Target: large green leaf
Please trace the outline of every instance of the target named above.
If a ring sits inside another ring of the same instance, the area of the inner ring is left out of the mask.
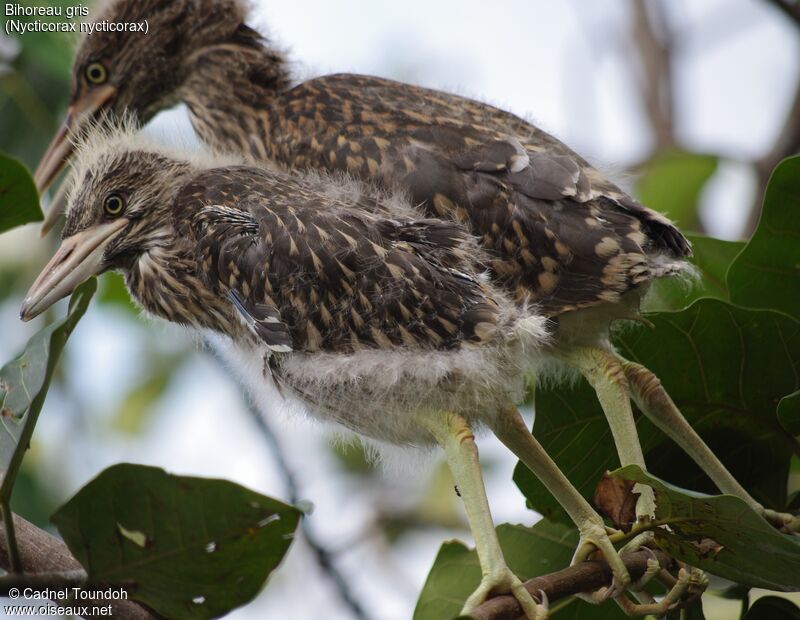
[[[77,289],[71,298],[67,315],[34,335],[29,341],[20,356],[5,365],[0,371],[0,402],[2,431],[0,435],[0,467],[2,471],[2,497],[8,497],[16,474],[31,437],[57,362],[69,336],[84,313],[96,288],[96,281],[92,278]]]
[[[701,299],[683,311],[649,316],[655,328],[636,325],[615,340],[623,355],[648,367],[659,377],[681,411],[741,483],[763,504],[780,510],[785,507],[790,458],[798,442],[779,422],[775,410],[781,398],[797,390],[800,373],[800,324],[783,314],[768,311],[741,309],[717,300]],[[593,391],[584,380],[576,384],[536,390],[534,434],[577,488],[589,499],[604,471],[619,466],[611,435]],[[685,488],[715,492],[715,487],[695,464],[643,416],[638,415],[637,426],[650,471]],[[536,478],[521,464],[513,476],[531,506],[548,517],[566,521],[565,513]]]
[[[201,619],[217,617],[252,600],[284,556],[291,542],[300,517],[297,509],[228,481],[171,475],[159,468],[128,464],[120,464],[107,469],[83,488],[51,518],[71,551],[87,571],[91,583],[126,584],[131,597],[146,604],[166,618]]]
[[[656,518],[670,527],[654,529],[657,544],[674,557],[703,570],[743,585],[782,591],[800,591],[800,541],[798,537],[781,534],[756,513],[741,499],[726,495],[708,496],[680,489],[644,472],[637,466],[632,465],[613,472],[612,476],[649,485],[653,488],[656,499]]]
[[[800,319],[800,219],[796,213],[800,204],[800,155],[780,162],[768,184],[758,228],[745,248],[731,266],[728,276],[732,302],[747,307],[779,310]]]
[[[683,309],[699,298],[710,297],[728,301],[730,297],[726,279],[730,265],[745,246],[744,242],[734,241],[727,241],[699,235],[686,235],[692,245],[693,254],[690,260],[696,271],[693,276],[681,278],[662,278],[653,282],[643,304],[643,311],[648,312],[679,310]]]
[[[800,437],[800,391],[797,391],[792,394],[782,398],[778,405],[777,414],[779,422],[788,433],[796,437]]]
[[[497,527],[497,534],[509,567],[522,581],[565,568],[569,565],[579,540],[575,528],[542,520],[530,528],[519,525],[502,524]],[[421,593],[412,620],[445,620],[457,617],[466,599],[479,585],[481,573],[476,551],[457,541],[451,541],[442,545]],[[550,616],[555,620],[568,620],[572,618],[614,620],[626,617],[612,601],[599,607],[575,600]]]
[[[38,194],[32,178],[26,168],[18,161],[0,152],[0,233],[31,222],[41,221],[43,217],[39,204]]]
[[[640,200],[649,207],[666,214],[683,228],[689,230],[698,230],[699,224],[697,208],[698,200],[701,190],[717,169],[717,156],[674,150],[661,153],[648,163],[636,185],[636,193]]]

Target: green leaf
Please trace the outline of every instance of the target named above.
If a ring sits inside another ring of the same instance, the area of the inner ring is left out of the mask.
[[[18,161],[0,152],[0,233],[32,222],[40,221],[44,218],[39,205],[38,193],[32,178],[26,168]]]
[[[414,611],[413,620],[444,620],[457,617],[464,603],[480,582],[481,572],[476,553],[459,541],[450,541],[442,545],[426,580]]]
[[[791,453],[797,449],[797,441],[779,422],[775,411],[781,398],[799,389],[800,361],[800,324],[783,314],[769,311],[741,309],[718,300],[702,299],[683,311],[649,315],[655,330],[636,324],[615,340],[622,355],[653,370],[687,419],[721,460],[757,500],[774,509],[784,508]],[[610,432],[593,390],[582,380],[576,384],[536,389],[536,414],[533,433],[583,495],[590,498],[604,471],[620,466]],[[637,427],[648,466],[651,472],[680,486],[708,492],[717,492],[705,474],[670,440],[641,415],[637,415]],[[523,465],[518,465],[513,476],[532,508],[548,517],[567,522],[567,516],[540,482]]]
[[[579,541],[576,528],[542,520],[530,528],[519,525],[500,524],[496,531],[508,565],[517,576],[524,581],[536,576],[567,568]],[[442,545],[421,593],[412,620],[444,620],[457,617],[467,598],[480,584],[481,572],[476,552],[457,541],[451,541]],[[563,610],[552,614],[553,620],[568,620],[572,618],[592,618],[614,620],[626,617],[613,602],[594,607],[579,600],[565,606]],[[576,613],[589,614],[576,617]]]
[[[202,619],[218,617],[252,600],[282,559],[291,543],[301,514],[299,510],[228,481],[171,475],[159,468],[121,463],[105,470],[56,512],[52,519],[69,548],[87,572],[91,583],[128,584],[129,596],[146,604],[167,618]]]
[[[800,608],[793,602],[784,598],[773,596],[766,596],[759,599],[754,603],[743,617],[742,620],[796,620],[800,619]]]
[[[693,256],[689,259],[696,269],[696,277],[686,278],[662,278],[653,282],[645,298],[642,310],[646,312],[681,310],[687,307],[697,299],[707,297],[729,301],[729,294],[726,277],[730,265],[745,246],[744,242],[734,241],[727,241],[699,235],[686,235],[692,244]]]
[[[0,497],[8,497],[20,464],[31,437],[45,398],[56,364],[69,336],[84,313],[96,288],[96,282],[93,278],[77,288],[70,301],[67,316],[48,326],[31,337],[24,350],[19,356],[0,369],[0,422],[3,428],[0,432],[0,468],[3,473]]]
[[[120,273],[114,272],[107,272],[100,277],[99,284],[98,299],[102,305],[111,305],[129,312],[133,316],[138,316],[139,311],[132,301],[123,277]]]
[[[778,405],[777,414],[778,419],[783,428],[790,434],[796,437],[800,436],[800,390],[792,394],[781,399]]]
[[[648,163],[642,175],[636,184],[636,194],[641,201],[649,207],[667,215],[678,223],[680,227],[689,230],[697,230],[699,226],[697,207],[700,192],[716,170],[718,159],[714,156],[676,150],[661,153]]]
[[[783,591],[800,590],[800,541],[796,537],[781,534],[739,498],[727,495],[707,496],[675,487],[643,471],[638,466],[632,465],[612,472],[612,476],[649,485],[653,488],[656,498],[656,519],[668,525],[670,529],[658,528],[654,530],[657,544],[674,557],[700,569],[747,586]]]
[[[780,310],[800,320],[800,220],[797,216],[797,208],[800,203],[800,155],[785,160],[778,165],[771,176],[765,195],[763,209],[758,226],[752,238],[731,266],[728,279],[732,302],[747,307]]]

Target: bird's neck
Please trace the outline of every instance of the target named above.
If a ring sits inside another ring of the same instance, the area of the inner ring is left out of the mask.
[[[235,334],[241,327],[232,311],[228,301],[211,292],[197,272],[195,250],[188,241],[177,238],[167,245],[155,245],[139,255],[125,273],[128,290],[136,302],[148,313],[171,322],[200,329],[208,329],[227,334]]]
[[[250,154],[259,159],[273,158],[269,137],[274,123],[273,104],[278,96],[289,88],[291,82],[285,59],[281,52],[271,49],[262,39],[244,44],[227,43],[206,48],[190,59],[187,77],[179,93],[182,100],[188,107],[193,126],[203,141],[218,150]]]

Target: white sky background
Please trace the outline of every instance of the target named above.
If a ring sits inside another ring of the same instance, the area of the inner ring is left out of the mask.
[[[532,118],[597,163],[615,167],[638,161],[648,150],[650,139],[629,68],[627,3],[622,0],[566,1],[406,0],[398,2],[367,0],[272,0],[256,3],[255,24],[289,49],[302,75],[347,71],[375,74],[468,94]],[[106,418],[124,392],[144,374],[148,361],[142,340],[169,350],[184,347],[188,337],[171,327],[146,322],[136,325],[94,305],[70,342],[64,364],[71,386],[86,406],[79,412],[64,411],[55,392],[50,396],[34,440],[34,456],[47,464],[55,491],[65,499],[106,466],[122,461],[161,465],[174,472],[227,478],[283,499],[287,494],[252,421],[248,419],[237,393],[213,360],[200,353],[179,375],[142,437],[126,438],[110,432]],[[723,152],[740,161],[760,155],[771,145],[781,125],[795,87],[800,57],[797,35],[782,15],[759,0],[670,0],[670,10],[680,28],[681,53],[677,60],[678,134],[687,145],[701,152]],[[372,537],[357,545],[374,517],[374,490],[338,473],[338,465],[324,448],[327,434],[307,424],[279,422],[277,426],[301,483],[302,495],[316,504],[311,525],[332,549],[347,549],[338,560],[367,611],[377,620],[407,620],[438,547],[452,532],[433,531],[410,536],[394,549]],[[301,544],[291,548],[287,559],[257,602],[228,616],[234,619],[309,618],[349,619]],[[704,213],[710,231],[722,237],[737,237],[753,183],[745,165],[726,162],[705,193]],[[486,480],[496,521],[534,523],[510,477],[515,461],[490,438],[481,439],[482,458],[494,462]],[[41,324],[17,324],[18,299],[0,306],[0,359],[8,359]],[[412,500],[424,475],[387,476],[382,499],[395,494],[398,503]],[[0,247],[0,260],[36,241],[36,231],[27,229],[5,239],[7,251]],[[187,131],[184,112],[165,113],[154,122],[159,132]]]

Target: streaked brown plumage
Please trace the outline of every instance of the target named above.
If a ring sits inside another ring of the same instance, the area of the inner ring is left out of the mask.
[[[578,369],[594,384],[609,419],[622,462],[645,466],[630,408],[630,395],[653,421],[680,443],[725,492],[739,495],[758,511],[763,508],[735,481],[681,416],[652,373],[617,356],[607,339],[611,321],[636,315],[639,297],[652,279],[681,272],[690,249],[686,239],[667,219],[636,202],[560,141],[518,117],[478,101],[374,77],[342,74],[318,78],[292,87],[284,56],[244,22],[246,9],[240,0],[112,0],[100,18],[150,21],[150,36],[107,34],[86,39],[77,54],[69,120],[45,157],[36,176],[40,186],[47,186],[67,153],[65,134],[99,111],[131,111],[142,124],[157,111],[179,100],[188,104],[195,129],[208,144],[293,168],[343,171],[384,187],[400,186],[428,213],[466,224],[487,250],[493,279],[522,304],[534,303],[544,314],[558,318],[553,357]],[[109,74],[102,84],[89,84],[88,68],[100,61]],[[652,502],[643,496],[642,511],[651,512]]]
[[[497,328],[498,310],[475,279],[456,269],[470,263],[464,248],[468,240],[462,228],[437,220],[397,221],[372,217],[337,203],[279,173],[243,167],[229,167],[206,172],[193,177],[177,196],[174,207],[178,233],[197,249],[194,258],[212,290],[223,297],[229,289],[241,293],[243,307],[255,319],[263,338],[262,323],[280,316],[285,331],[275,336],[295,350],[310,351],[320,350],[351,353],[365,348],[454,349],[466,342],[491,342]]]
[[[261,68],[272,61],[254,34],[253,48],[215,49],[196,55],[194,67],[180,91],[201,137],[218,148],[276,161],[291,167],[336,170],[389,187],[397,185],[408,191],[413,202],[422,205],[427,214],[466,223],[492,254],[491,267],[496,279],[504,284],[521,303],[536,302],[548,315],[618,300],[626,292],[661,275],[674,273],[689,249],[684,237],[662,216],[638,204],[558,140],[507,112],[457,96],[374,77],[342,74],[317,78],[283,91],[276,87],[286,84]],[[657,267],[650,257],[662,254],[676,259]]]
[[[413,350],[451,350],[468,343],[490,343],[496,335],[499,311],[485,285],[463,270],[471,270],[467,233],[458,226],[438,220],[388,220],[339,202],[310,184],[275,171],[235,165],[202,170],[152,153],[129,151],[104,164],[104,178],[79,185],[73,201],[80,206],[72,211],[62,234],[71,237],[95,222],[97,212],[89,208],[96,194],[111,192],[110,187],[133,188],[126,192],[164,200],[164,206],[139,215],[129,207],[130,226],[108,250],[109,268],[123,268],[130,291],[148,312],[177,323],[211,329],[240,339],[247,333],[227,295],[234,290],[242,309],[253,318],[253,333],[279,350],[351,353],[367,348],[405,348]],[[170,180],[172,188],[158,186]],[[156,190],[140,189],[155,184]]]

